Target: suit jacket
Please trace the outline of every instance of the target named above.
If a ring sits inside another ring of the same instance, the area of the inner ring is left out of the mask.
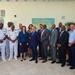
[[[56,45],[58,37],[58,32],[55,28],[54,31],[51,31],[50,41],[50,45]]]
[[[44,44],[49,44],[49,30],[47,28],[43,33],[43,35],[41,37],[41,42]]]
[[[37,46],[39,41],[39,37],[37,32],[35,30],[35,32],[31,34],[30,42],[30,46],[31,45]]]
[[[64,31],[61,35],[61,37],[60,35],[57,43],[57,44],[61,44],[62,47],[66,48],[68,45],[68,41],[69,35],[67,31]]]
[[[40,29],[38,30],[39,38],[40,39],[39,41],[40,43],[41,37],[41,33],[43,29],[42,30]]]

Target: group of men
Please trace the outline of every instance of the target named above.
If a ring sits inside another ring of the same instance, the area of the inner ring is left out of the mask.
[[[75,54],[75,24],[74,23],[70,24],[69,29],[69,31],[67,31],[65,25],[63,25],[60,21],[59,26],[59,28],[58,26],[57,28],[55,24],[52,25],[52,30],[50,31],[45,27],[44,29],[44,25],[40,24],[40,30],[38,31],[40,34],[40,39],[41,41],[39,43],[39,55],[43,61],[41,62],[43,63],[47,62],[47,55],[48,57],[47,52],[48,52],[47,49],[48,45],[50,47],[50,51],[51,57],[49,60],[53,61],[51,62],[52,64],[56,63],[61,64],[61,67],[64,67],[66,64],[66,52],[67,50],[69,54],[68,55],[68,61],[69,59],[68,63],[70,63],[66,65],[71,66],[70,69],[75,69],[75,58],[74,60]],[[58,57],[59,61],[56,61]],[[42,28],[43,26],[43,30]]]
[[[3,61],[6,61],[5,54],[10,58],[7,60],[11,60],[13,57],[13,50],[14,52],[14,57],[16,61],[17,59],[17,52],[18,54],[17,49],[17,45],[18,41],[17,43],[18,39],[18,34],[16,30],[15,31],[15,27],[12,22],[8,22],[8,27],[7,28],[3,28],[4,24],[3,26],[3,23],[0,23],[0,44],[1,56]]]
[[[39,46],[39,56],[41,61],[42,59],[42,63],[43,63],[47,62],[48,58],[48,46],[50,47],[50,51],[51,57],[49,60],[53,61],[50,63],[54,64],[55,62],[57,63],[61,63],[61,67],[64,67],[66,63],[66,51],[68,48],[69,54],[69,64],[67,64],[71,66],[70,69],[75,69],[75,58],[74,60],[75,54],[75,49],[74,51],[75,47],[75,24],[71,24],[70,27],[70,31],[66,31],[66,27],[60,22],[59,24],[59,28],[58,26],[57,28],[55,24],[52,24],[52,28],[51,31],[46,28],[48,27],[44,24],[45,25],[40,24],[40,28],[37,32],[36,29],[36,28],[34,25],[32,28],[32,32],[30,42],[31,47],[32,51],[32,59],[29,61],[34,61],[35,59],[35,63],[38,63],[38,57],[37,46]],[[5,49],[6,51],[7,56],[9,56],[9,60],[8,58],[9,62],[13,57],[13,50],[14,52],[14,56],[15,60],[17,60],[18,52],[18,35],[22,28],[22,26],[20,23],[19,27],[21,28],[17,30],[19,31],[15,30],[15,27],[13,23],[9,22],[8,23],[8,27],[4,29],[3,27],[3,23],[0,23],[0,44],[1,56],[3,61],[6,61],[5,56]],[[58,54],[58,58],[59,60],[60,61],[56,62],[57,56]]]

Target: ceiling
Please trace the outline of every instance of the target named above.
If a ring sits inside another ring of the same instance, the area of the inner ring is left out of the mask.
[[[40,2],[54,2],[57,1],[55,2],[59,1],[63,1],[61,2],[68,1],[75,1],[75,0],[0,0],[0,2],[31,2],[35,1]]]

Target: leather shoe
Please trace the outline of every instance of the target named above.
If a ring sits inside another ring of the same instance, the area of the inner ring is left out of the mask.
[[[53,59],[49,59],[47,60],[51,60]]]
[[[57,61],[53,61],[51,63],[53,64]]]
[[[73,69],[75,69],[75,67],[70,67],[71,71]]]
[[[62,64],[61,67],[64,67],[65,65],[66,64]]]
[[[31,59],[28,61],[34,61],[36,59]]]
[[[38,62],[39,61],[35,61],[36,65]]]
[[[48,60],[43,60],[42,63],[46,63],[47,61]]]
[[[58,61],[59,62],[55,62],[58,64],[62,63]]]

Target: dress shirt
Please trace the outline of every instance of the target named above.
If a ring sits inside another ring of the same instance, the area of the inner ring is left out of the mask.
[[[75,28],[74,30],[70,32],[69,37],[69,43],[72,43],[75,39]]]

